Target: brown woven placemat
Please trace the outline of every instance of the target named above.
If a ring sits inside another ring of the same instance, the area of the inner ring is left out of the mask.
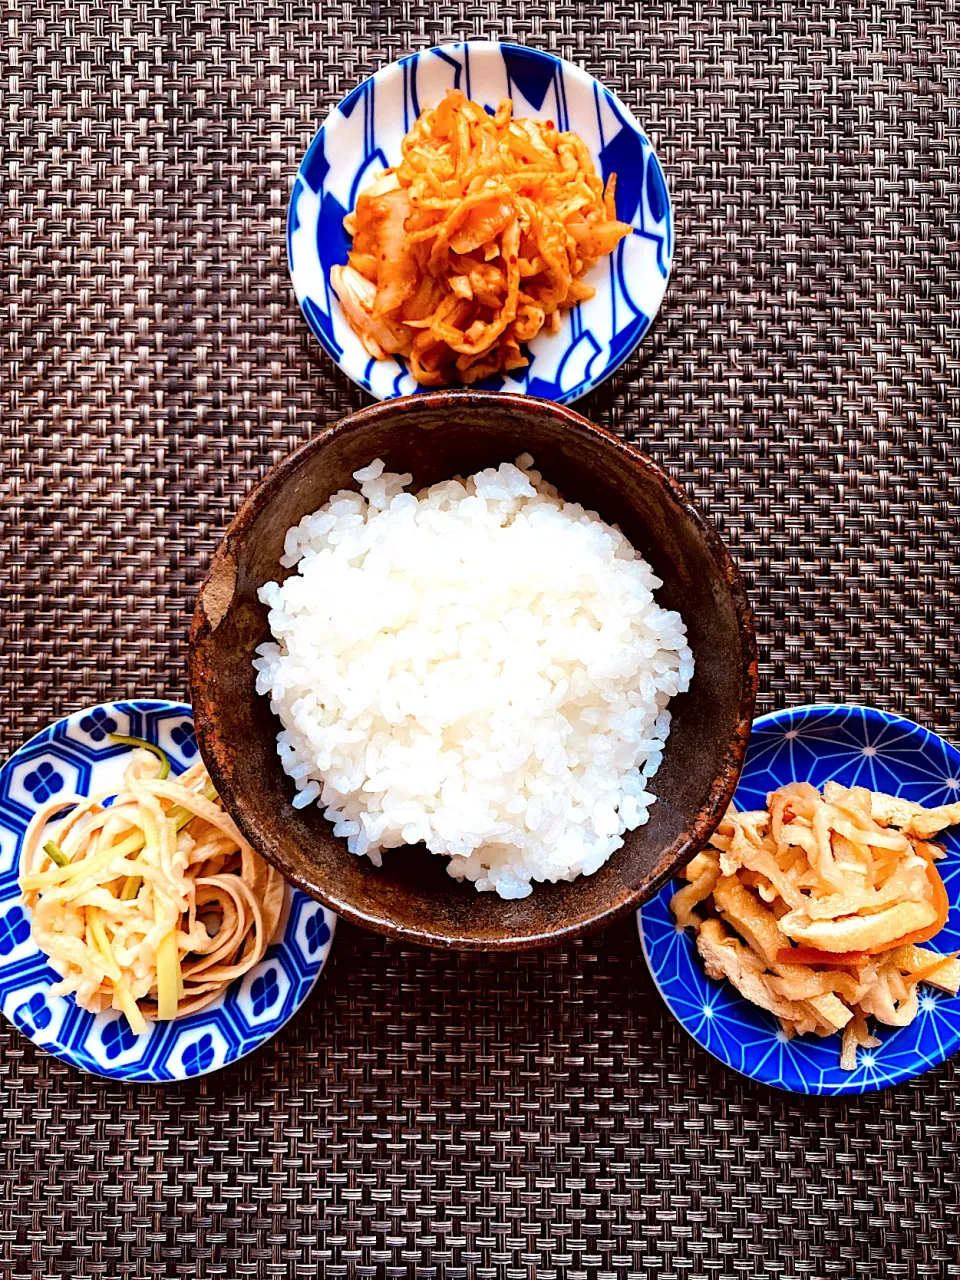
[[[956,579],[960,562],[960,108],[958,0],[880,0],[864,7],[803,0],[686,0],[654,5],[519,0],[379,3],[9,0],[0,6],[1,350],[2,747],[10,749],[53,716],[105,697],[185,693],[185,636],[195,590],[229,513],[270,463],[363,399],[322,354],[298,314],[285,271],[284,208],[295,164],[327,108],[364,75],[409,49],[475,34],[498,35],[553,49],[599,75],[635,109],[661,151],[676,202],[678,243],[672,283],[658,323],[623,371],[579,408],[640,442],[703,502],[745,568],[761,634],[761,706],[847,698],[901,711],[950,734],[958,712]],[[960,1277],[960,1067],[952,1062],[903,1088],[845,1103],[788,1098],[723,1073],[673,1022],[651,989],[630,922],[563,951],[477,961],[399,948],[342,926],[326,974],[302,1013],[265,1051],[218,1075],[184,1087],[128,1087],[79,1075],[0,1027],[0,1274],[11,1277],[628,1277]]]

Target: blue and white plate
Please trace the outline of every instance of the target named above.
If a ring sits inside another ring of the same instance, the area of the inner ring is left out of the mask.
[[[896,1084],[937,1066],[960,1047],[960,1001],[925,985],[920,987],[920,1012],[909,1028],[886,1028],[871,1018],[870,1028],[882,1042],[879,1048],[859,1051],[857,1070],[848,1073],[839,1068],[840,1036],[786,1039],[774,1017],[742,998],[730,984],[707,978],[690,931],[678,931],[668,903],[679,884],[675,881],[637,912],[641,941],[652,976],[671,1012],[701,1046],[734,1070],[778,1089],[815,1094],[860,1094]],[[829,780],[886,792],[932,807],[960,800],[960,751],[942,738],[905,718],[866,707],[824,705],[794,708],[760,717],[755,723],[734,804],[743,811],[764,808],[768,792],[794,780],[807,780],[819,787]],[[960,950],[960,829],[954,828],[936,837],[949,853],[939,866],[951,904],[946,928],[928,945],[941,952]]]
[[[132,735],[160,745],[170,758],[173,773],[181,772],[198,758],[191,709],[186,705],[156,700],[104,703],[55,722],[21,747],[0,770],[0,1010],[37,1045],[83,1071],[128,1080],[154,1082],[184,1079],[214,1071],[258,1048],[282,1027],[305,1000],[326,964],[337,917],[288,884],[276,939],[257,966],[227,989],[216,1003],[176,1023],[147,1023],[147,1032],[137,1037],[123,1015],[111,1010],[95,1016],[79,1008],[73,996],[52,997],[48,988],[59,978],[30,938],[30,918],[17,884],[21,842],[33,812],[49,799],[78,797],[119,788],[130,748],[112,742],[110,734]]]
[[[595,297],[565,313],[559,334],[538,336],[528,347],[529,367],[475,384],[480,389],[507,389],[565,403],[577,399],[613,373],[638,345],[662,302],[669,277],[673,244],[672,210],[663,171],[648,139],[625,105],[585,71],[547,52],[508,43],[470,41],[417,52],[389,65],[356,87],[328,116],[303,159],[293,188],[288,215],[288,256],[294,288],[307,321],[328,354],[351,378],[380,400],[421,390],[400,359],[373,361],[347,323],[330,283],[330,268],[346,262],[350,243],[342,225],[343,216],[354,208],[359,192],[385,169],[401,160],[401,142],[422,108],[437,105],[448,88],[457,88],[492,110],[503,96],[513,97],[515,116],[553,120],[561,130],[577,131],[587,145],[604,180],[615,171],[617,216],[635,228],[610,257],[598,262],[585,279],[597,289]]]

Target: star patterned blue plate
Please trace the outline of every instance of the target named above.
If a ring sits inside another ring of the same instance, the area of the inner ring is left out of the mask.
[[[198,757],[190,707],[158,700],[107,703],[77,712],[49,726],[26,743],[0,768],[0,1010],[37,1045],[81,1070],[124,1080],[154,1082],[185,1079],[214,1071],[258,1048],[281,1028],[305,1000],[317,980],[329,953],[337,917],[289,884],[275,940],[259,964],[230,987],[214,1005],[173,1023],[148,1023],[144,1035],[134,1036],[124,1016],[112,1010],[94,1016],[78,1007],[73,996],[53,997],[48,988],[59,978],[31,939],[29,914],[17,885],[21,842],[32,814],[49,799],[78,797],[119,788],[130,747],[113,743],[110,734],[132,735],[160,745],[169,756],[173,773],[180,773]]]
[[[344,215],[355,207],[358,193],[384,170],[401,159],[401,141],[424,107],[437,105],[448,88],[459,88],[492,111],[503,96],[513,97],[515,116],[554,120],[561,130],[574,130],[584,139],[604,180],[615,171],[617,216],[635,229],[609,257],[598,262],[585,278],[596,290],[595,297],[565,312],[560,333],[539,335],[528,347],[529,367],[476,383],[478,389],[511,390],[565,403],[579,398],[613,373],[638,345],[662,302],[669,277],[673,244],[672,210],[663,171],[651,145],[627,107],[587,72],[547,52],[507,43],[472,41],[419,51],[385,67],[356,87],[328,116],[303,159],[294,184],[288,212],[288,259],[294,287],[306,320],[328,354],[356,382],[380,400],[421,391],[401,358],[373,361],[347,323],[330,283],[330,268],[346,262],[350,243],[342,225]]]
[[[848,1073],[839,1068],[840,1036],[786,1039],[775,1018],[742,998],[730,984],[707,979],[691,933],[677,930],[668,902],[678,886],[675,881],[638,911],[638,926],[649,969],[670,1011],[701,1046],[734,1070],[778,1089],[813,1094],[860,1094],[897,1084],[940,1064],[960,1046],[960,999],[921,986],[919,1015],[908,1028],[886,1028],[871,1019],[870,1027],[882,1042],[877,1049],[859,1050],[857,1070]],[[883,791],[932,807],[960,800],[960,751],[945,740],[908,719],[866,707],[826,705],[794,708],[757,718],[734,802],[742,811],[763,808],[768,792],[793,780],[808,780],[820,788],[827,780]],[[960,950],[960,827],[937,836],[949,854],[939,866],[951,905],[947,924],[930,946],[940,951]]]

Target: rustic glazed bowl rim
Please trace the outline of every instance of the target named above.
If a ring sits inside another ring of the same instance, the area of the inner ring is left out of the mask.
[[[370,404],[322,430],[272,467],[244,501],[226,529],[198,595],[190,632],[188,666],[198,745],[219,796],[248,841],[292,883],[353,924],[395,938],[434,948],[483,951],[535,949],[586,935],[621,918],[656,894],[682,863],[707,842],[731,802],[744,761],[753,718],[758,683],[757,648],[752,612],[740,571],[719,534],[678,482],[634,444],[623,440],[564,405],[517,393],[444,389]],[[474,938],[400,924],[370,911],[309,880],[281,857],[270,856],[260,839],[256,819],[219,765],[215,717],[199,714],[209,702],[206,692],[208,680],[197,657],[200,631],[206,625],[205,594],[222,566],[217,562],[245,537],[251,525],[299,468],[304,458],[335,440],[381,418],[453,408],[457,405],[541,413],[559,420],[601,449],[614,449],[665,489],[684,517],[695,524],[729,592],[736,615],[742,690],[737,721],[708,797],[641,885],[626,889],[606,907],[568,925],[553,926],[537,933]]]

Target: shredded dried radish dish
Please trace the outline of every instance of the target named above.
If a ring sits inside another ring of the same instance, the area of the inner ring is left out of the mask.
[[[80,1006],[94,1014],[110,1007],[123,1011],[134,1033],[143,1033],[147,1019],[166,1021],[189,1015],[213,1002],[229,984],[256,965],[265,953],[281,914],[284,892],[283,878],[250,848],[220,804],[201,761],[176,778],[169,777],[169,763],[161,749],[145,744],[131,754],[122,789],[107,805],[107,794],[81,799],[51,828],[51,820],[67,806],[61,797],[38,809],[25,836],[21,857],[20,887],[32,914],[32,937],[63,979],[51,987],[52,995],[74,993]]]
[[[680,928],[693,927],[707,974],[716,980],[725,977],[749,1000],[777,1016],[787,1036],[812,1032],[824,1036],[842,1031],[841,1068],[854,1071],[859,1047],[876,1047],[880,1042],[868,1032],[867,1017],[889,1026],[909,1026],[918,1012],[917,986],[922,981],[956,996],[960,983],[958,953],[940,954],[917,945],[933,938],[947,921],[948,897],[936,864],[945,851],[930,838],[960,820],[960,803],[931,809],[906,800],[828,781],[822,795],[810,783],[791,783],[768,795],[767,810],[739,813],[730,809],[709,844],[683,871],[688,883],[674,895],[670,905]]]
[[[511,99],[503,99],[494,115],[453,89],[435,109],[425,109],[402,142],[403,159],[362,191],[343,225],[354,241],[347,265],[331,269],[331,282],[350,324],[372,358],[403,355],[418,382],[430,386],[466,383],[529,364],[521,348],[542,330],[559,331],[562,311],[595,294],[581,277],[599,259],[609,254],[633,228],[616,219],[613,173],[605,186],[582,139],[573,132],[558,132],[553,123],[513,118]]]

